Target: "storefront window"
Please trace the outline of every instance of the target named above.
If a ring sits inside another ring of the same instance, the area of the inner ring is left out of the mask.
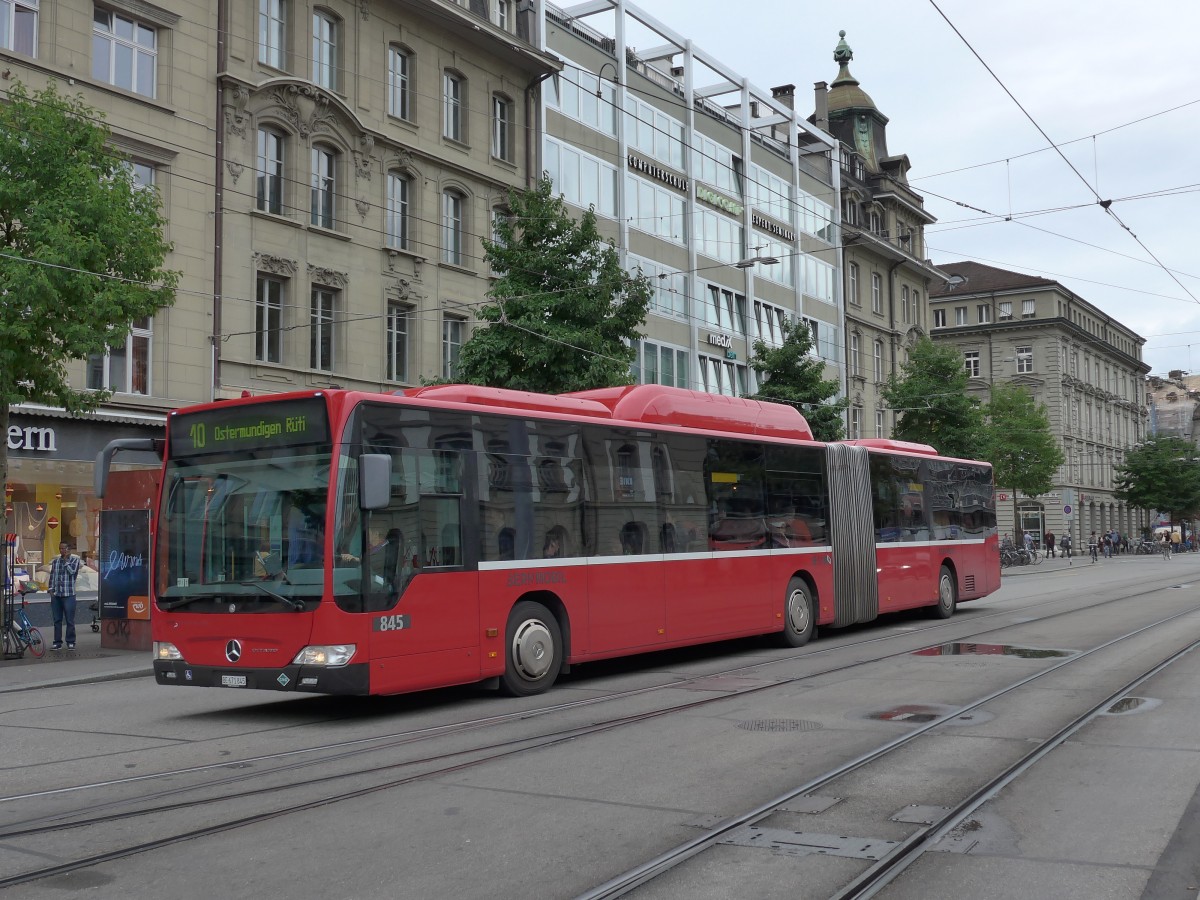
[[[93,493],[95,456],[112,438],[161,437],[163,427],[152,420],[137,424],[105,420],[102,413],[92,418],[26,414],[17,408],[11,410],[6,438],[9,458],[8,482],[4,485],[5,530],[16,535],[15,556],[18,563],[14,574],[18,581],[30,580],[44,587],[48,581],[49,566],[62,541],[86,563],[76,586],[79,591],[96,591],[101,508],[149,509],[153,503],[159,468],[154,453],[120,454],[114,461],[107,494],[102,503]]]

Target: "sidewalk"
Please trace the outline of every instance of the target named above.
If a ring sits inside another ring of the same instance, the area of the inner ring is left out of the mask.
[[[18,692],[42,688],[74,685],[113,680],[152,676],[151,656],[148,651],[116,650],[101,647],[101,634],[92,631],[89,625],[90,615],[78,615],[76,651],[48,649],[53,640],[53,626],[38,626],[47,645],[46,653],[42,659],[35,659],[27,652],[21,660],[0,660],[0,693]]]
[[[1059,569],[1077,569],[1094,565],[1101,565],[1132,560],[1163,563],[1168,562],[1159,554],[1138,554],[1131,552],[1116,554],[1110,558],[1100,555],[1096,564],[1092,563],[1089,552],[1085,549],[1082,554],[1075,550],[1070,559],[1063,558],[1061,551],[1053,558],[1043,557],[1040,563],[1025,565],[1016,565],[1001,569],[1002,577],[1052,571]],[[1188,552],[1174,553],[1171,561],[1190,559],[1194,558],[1200,560],[1200,553]]]

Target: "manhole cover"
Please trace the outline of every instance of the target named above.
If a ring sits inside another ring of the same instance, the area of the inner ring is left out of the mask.
[[[824,728],[821,724],[813,721],[789,719],[762,719],[738,722],[737,727],[744,730],[752,731],[775,732],[814,731]]]

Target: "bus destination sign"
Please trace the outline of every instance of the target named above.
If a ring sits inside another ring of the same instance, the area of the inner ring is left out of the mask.
[[[259,404],[176,414],[169,418],[169,435],[172,456],[252,450],[325,443],[329,441],[328,417],[324,401],[318,398],[269,402]]]

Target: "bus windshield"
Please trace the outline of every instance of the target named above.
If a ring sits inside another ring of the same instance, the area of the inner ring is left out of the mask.
[[[318,601],[322,593],[326,511],[332,449],[326,447],[309,453],[281,448],[170,460],[166,468],[157,540],[157,597],[161,607],[203,611],[205,599],[220,602],[222,610],[234,598],[245,611],[282,611]]]

